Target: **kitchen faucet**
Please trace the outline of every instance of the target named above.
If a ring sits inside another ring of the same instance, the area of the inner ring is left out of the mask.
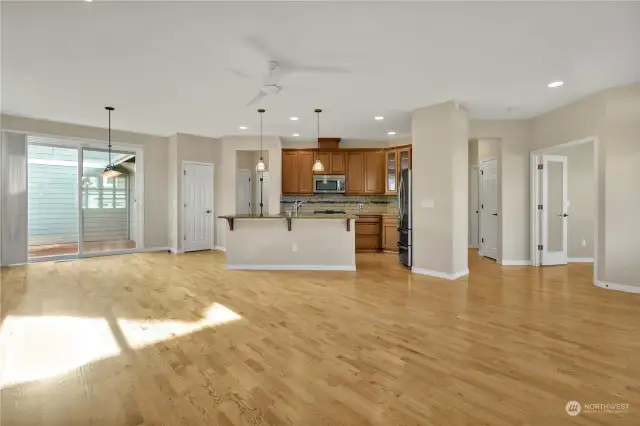
[[[296,198],[295,202],[294,200],[293,210],[293,214],[297,216],[300,208],[303,204],[307,203],[309,200],[300,201]]]

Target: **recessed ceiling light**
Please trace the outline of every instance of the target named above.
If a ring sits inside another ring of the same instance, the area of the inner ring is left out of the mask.
[[[297,133],[292,134],[293,137],[297,137],[300,135]]]
[[[564,83],[561,81],[555,81],[548,84],[549,89],[550,88],[554,88],[562,86]]]
[[[391,131],[387,133],[389,134],[387,135],[394,135],[397,133],[393,131]]]
[[[297,117],[290,117],[290,120],[295,121],[299,120],[299,118]]]
[[[84,0],[87,2],[92,2],[92,0]]]
[[[247,130],[249,128],[245,126],[239,126],[239,129],[243,130]]]
[[[385,118],[382,116],[375,116],[374,119],[377,120],[382,120]]]

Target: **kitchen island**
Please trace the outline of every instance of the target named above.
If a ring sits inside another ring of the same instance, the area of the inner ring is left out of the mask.
[[[226,251],[227,269],[244,270],[322,270],[355,271],[355,215],[343,214],[300,214],[295,216],[266,214],[264,215],[227,215],[218,217],[227,220],[228,226],[226,234]]]

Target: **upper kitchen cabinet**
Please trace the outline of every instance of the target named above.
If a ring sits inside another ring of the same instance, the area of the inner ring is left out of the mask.
[[[411,147],[405,147],[395,148],[391,148],[385,151],[385,194],[397,194],[400,174],[401,170],[407,169],[411,169]]]
[[[389,150],[385,152],[385,186],[386,184],[385,193],[388,194],[397,194],[398,168],[398,150]]]
[[[346,194],[360,194],[364,193],[364,152],[360,151],[345,152],[346,166]]]
[[[313,158],[315,163],[315,156],[317,155],[322,163],[324,167],[324,171],[313,171],[313,174],[319,175],[323,175],[332,174],[331,171],[331,156],[329,152],[315,152],[313,153],[314,157]]]
[[[299,184],[298,193],[303,194],[313,194],[313,173],[312,169],[315,161],[314,153],[309,151],[300,151],[298,161],[298,172]]]
[[[312,168],[314,160],[314,153],[310,151],[290,150],[282,150],[282,194],[313,194]]]
[[[345,154],[342,152],[331,152],[330,155],[331,170],[331,174],[335,174],[342,175],[346,174],[345,159]]]
[[[319,152],[317,154],[321,161],[324,166],[324,171],[320,172],[313,172],[313,174],[322,175],[343,175],[346,173],[344,156],[344,152]],[[315,162],[315,156],[314,159]]]
[[[400,171],[406,169],[411,169],[411,147],[409,146],[409,147],[398,148],[398,159],[399,165],[398,170]]]
[[[385,185],[384,181],[385,175],[384,169],[385,153],[384,151],[364,151],[364,193],[369,194],[383,194],[385,191]]]

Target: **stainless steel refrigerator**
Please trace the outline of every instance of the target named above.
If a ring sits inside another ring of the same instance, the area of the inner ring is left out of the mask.
[[[412,189],[411,182],[412,174],[410,169],[401,170],[398,189],[398,204],[399,216],[398,239],[399,259],[402,264],[410,268],[412,265]]]

